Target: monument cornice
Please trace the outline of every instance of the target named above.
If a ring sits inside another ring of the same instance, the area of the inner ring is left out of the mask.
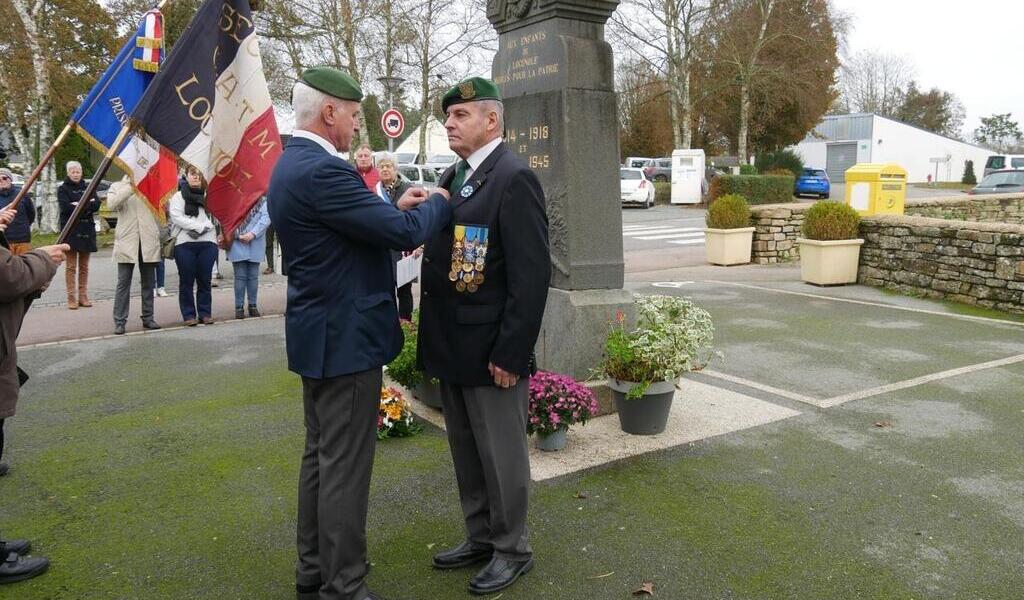
[[[553,18],[562,18],[604,25],[619,5],[619,0],[488,0],[487,9],[487,17],[498,33],[503,33]]]

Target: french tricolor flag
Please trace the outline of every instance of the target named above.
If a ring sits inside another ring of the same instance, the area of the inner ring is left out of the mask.
[[[263,69],[258,40],[248,0],[206,0],[164,61],[132,115],[133,120],[152,140],[203,172],[208,182],[208,207],[229,236],[266,190],[271,172],[282,150],[281,142]]]

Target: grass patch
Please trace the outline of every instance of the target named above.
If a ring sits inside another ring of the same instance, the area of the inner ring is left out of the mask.
[[[51,233],[44,233],[38,232],[32,235],[32,242],[34,247],[41,247],[55,244],[59,236],[59,232]],[[113,229],[97,234],[97,248],[113,247],[115,232]]]

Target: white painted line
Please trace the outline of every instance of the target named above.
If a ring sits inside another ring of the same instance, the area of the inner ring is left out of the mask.
[[[647,436],[636,436],[622,432],[616,413],[593,418],[584,426],[574,426],[569,431],[566,449],[556,452],[542,452],[533,447],[533,439],[530,440],[531,480],[541,481],[619,460],[755,427],[799,415],[798,411],[736,392],[689,379],[683,379],[674,397],[667,426],[662,434]],[[429,408],[403,390],[416,415],[444,429],[444,417],[442,412]]]
[[[680,226],[667,226],[663,227],[645,228],[623,231],[623,235],[638,235],[663,233],[682,230],[683,231],[697,231],[697,228],[680,228]]]
[[[778,396],[819,407],[825,407],[824,400],[791,392],[756,382],[735,376],[708,369],[702,369],[699,373],[712,377],[769,393]]]
[[[935,373],[903,381],[864,390],[827,399],[823,402],[822,407],[832,407],[851,401],[863,399],[936,381],[988,369],[1024,362],[1024,353],[1006,358]]]
[[[703,231],[696,229],[678,229],[664,232],[658,232],[658,235],[652,235],[639,237],[631,236],[635,239],[640,240],[656,240],[691,237],[704,237]]]
[[[966,315],[914,308],[874,302],[828,296],[824,295],[793,291],[755,285],[715,280],[707,280],[706,283],[711,283],[779,293],[804,297],[868,306],[878,307],[923,314],[946,317],[963,320],[1020,327],[1024,327],[1024,322],[1011,321],[978,316]]]
[[[702,238],[701,239],[687,240],[669,241],[669,243],[674,244],[682,245],[701,244],[706,241]]]
[[[663,282],[655,282],[651,284],[653,287],[668,288],[673,288],[677,289],[681,288],[686,285],[692,284],[694,281],[665,281]]]

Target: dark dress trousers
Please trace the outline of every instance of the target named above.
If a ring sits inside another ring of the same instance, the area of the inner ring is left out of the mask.
[[[526,427],[530,360],[541,325],[551,272],[544,194],[537,176],[503,144],[499,145],[452,195],[453,221],[427,243],[422,270],[418,362],[428,375],[440,379],[446,422],[469,542],[481,547],[492,547],[497,556],[519,561],[530,557],[526,526],[529,474]],[[487,366],[489,362],[521,377],[517,385],[508,389],[497,388]],[[452,168],[442,176],[442,185],[451,185]]]
[[[296,582],[302,586],[320,585],[320,600],[362,600],[367,596],[365,527],[382,372],[381,367],[398,355],[402,342],[394,295],[395,284],[391,249],[414,249],[450,220],[450,209],[444,197],[436,194],[418,207],[403,213],[367,189],[354,167],[309,139],[292,137],[275,167],[268,191],[269,212],[289,268],[286,319],[286,340],[289,368],[302,376],[306,442],[300,470]]]

